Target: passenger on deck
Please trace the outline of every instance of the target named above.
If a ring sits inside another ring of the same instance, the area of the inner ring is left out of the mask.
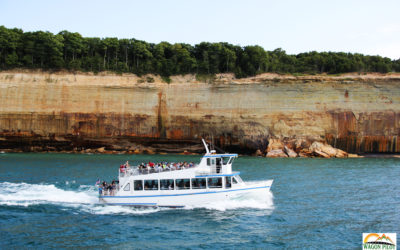
[[[107,186],[107,190],[109,195],[112,195],[112,185],[111,184]]]
[[[125,162],[124,166],[126,170],[130,170],[130,165],[128,161],[126,161],[126,164]]]
[[[142,173],[145,171],[145,164],[143,163],[142,162],[139,166],[139,172]]]
[[[116,186],[116,182],[117,181],[113,180],[111,185],[111,189],[112,191],[111,195],[115,195]]]
[[[182,170],[190,168],[195,167],[195,164],[192,162],[176,162],[178,163],[163,161],[156,163],[150,161],[147,163],[143,163],[143,162],[135,167],[136,171],[137,171],[141,174],[158,173],[166,171],[169,171]],[[122,165],[120,165],[120,173],[130,173],[132,167],[129,163],[129,161],[126,161],[126,163]]]

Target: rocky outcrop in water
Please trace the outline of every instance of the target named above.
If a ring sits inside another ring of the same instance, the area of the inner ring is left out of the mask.
[[[270,139],[268,142],[268,146],[265,152],[265,157],[275,158],[279,157],[280,158],[291,157],[289,158],[302,157],[311,157],[334,158],[348,158],[348,153],[342,150],[333,147],[325,142],[315,141],[310,144],[310,143],[303,140],[288,140],[282,141],[279,139]],[[256,153],[255,156],[263,156]],[[353,154],[352,157],[356,157],[358,156]]]
[[[399,133],[400,129],[400,75],[393,75],[302,76],[296,77],[267,74],[245,79],[236,79],[229,75],[219,75],[211,81],[199,83],[193,75],[171,77],[171,83],[164,83],[160,77],[152,76],[152,82],[145,82],[148,76],[138,77],[134,75],[52,73],[27,71],[0,72],[0,150],[41,151],[61,151],[105,153],[159,153],[203,152],[200,138],[212,139],[215,145],[227,151],[251,155],[258,150],[263,155],[268,154],[271,139],[280,140],[284,146],[269,154],[303,157],[309,156],[336,157],[350,153],[400,153]],[[323,147],[312,146],[314,142],[322,142]],[[327,145],[344,151],[330,150]]]

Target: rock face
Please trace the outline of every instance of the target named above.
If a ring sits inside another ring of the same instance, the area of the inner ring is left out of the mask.
[[[275,158],[285,158],[289,156],[285,153],[285,151],[284,153],[282,149],[276,149],[269,151],[266,155],[266,157]]]
[[[254,155],[255,156],[263,156],[263,155],[260,149],[257,149]]]
[[[289,156],[287,157],[294,158],[298,156],[296,152],[286,146],[284,148],[284,152]]]
[[[169,85],[156,78],[154,83],[144,83],[135,75],[97,75],[60,73],[22,72],[0,72],[0,149],[40,150],[45,151],[83,149],[90,148],[94,151],[105,146],[106,150],[151,153],[162,151],[167,152],[202,152],[200,138],[213,139],[216,146],[231,152],[252,154],[258,149],[265,154],[279,149],[286,155],[303,157],[314,154],[332,157],[346,156],[343,151],[354,153],[400,153],[400,76],[369,78],[358,77],[324,78],[313,77],[307,78],[262,76],[240,80],[223,76],[210,83],[197,82],[193,76],[173,77]],[[322,147],[317,147],[313,142],[328,142]],[[281,140],[282,146],[278,142],[268,143],[272,138]],[[330,149],[327,144],[344,151]],[[129,148],[134,144],[142,147]]]
[[[281,150],[283,153],[284,145],[280,139],[269,139],[268,144],[267,150],[265,151],[270,152],[276,150]]]
[[[276,158],[279,157],[285,158],[286,157],[294,158],[297,157],[312,157],[333,158],[331,157],[340,158],[348,158],[348,153],[342,150],[335,148],[328,144],[316,141],[311,144],[308,148],[302,148],[308,144],[298,140],[294,142],[291,140],[282,141],[279,139],[269,139],[268,146],[266,150],[266,157]],[[296,146],[296,150],[299,151],[299,155],[291,148],[294,144]]]
[[[338,158],[343,158],[348,156],[348,154],[342,150],[335,148],[334,148],[330,145],[319,142],[315,141],[317,142],[313,142],[309,149],[310,152],[322,157],[327,158],[335,157]]]

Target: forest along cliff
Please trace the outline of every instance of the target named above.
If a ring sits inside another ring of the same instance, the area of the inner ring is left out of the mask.
[[[400,145],[398,136],[400,131],[400,75],[389,75],[296,76],[282,76],[274,74],[265,74],[250,78],[236,79],[230,74],[221,74],[204,82],[191,75],[171,77],[169,85],[156,76],[139,77],[134,75],[51,73],[32,71],[2,71],[0,75],[0,151],[65,151],[141,153],[166,152],[202,152],[200,138],[213,139],[216,146],[232,152],[264,155],[280,149],[288,156],[309,156],[325,147],[342,149],[329,156],[341,155],[342,150],[352,153],[400,153]]]

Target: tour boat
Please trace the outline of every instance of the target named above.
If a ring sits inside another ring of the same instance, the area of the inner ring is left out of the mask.
[[[199,164],[188,164],[164,163],[157,167],[146,164],[148,166],[143,165],[132,167],[120,168],[119,175],[119,182],[116,182],[114,190],[100,190],[99,199],[100,203],[112,205],[147,206],[162,207],[174,207],[197,206],[218,201],[218,202],[248,194],[257,190],[269,191],[272,184],[273,180],[267,180],[250,185],[245,183],[240,177],[240,172],[232,171],[232,165],[234,160],[239,155],[226,153],[222,154],[217,154],[214,149],[210,151],[205,141],[203,140],[206,152]]]

